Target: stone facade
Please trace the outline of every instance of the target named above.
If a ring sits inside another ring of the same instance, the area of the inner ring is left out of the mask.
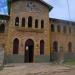
[[[8,25],[6,24],[9,23],[5,20],[0,20],[0,27],[2,23],[3,24],[5,25],[5,29],[4,33],[0,33],[0,47],[5,48],[5,46],[7,34]]]
[[[5,31],[4,33],[0,33],[0,46],[4,48],[5,52],[5,63],[17,63],[15,62],[20,63],[25,62],[26,58],[28,63],[29,62],[32,60],[32,62],[50,62],[50,57],[52,52],[53,54],[55,47],[57,51],[57,53],[61,52],[62,54],[60,55],[63,55],[64,51],[65,53],[69,51],[68,45],[69,41],[71,43],[69,44],[73,46],[71,48],[70,46],[70,51],[71,49],[72,48],[72,52],[74,52],[75,47],[74,46],[75,45],[74,36],[75,35],[74,32],[75,32],[74,27],[75,29],[74,25],[75,23],[73,22],[62,20],[55,19],[51,18],[49,18],[49,5],[45,4],[44,2],[32,0],[33,1],[29,0],[20,0],[18,1],[13,1],[11,4],[10,18],[2,21],[2,19],[0,23],[5,25]],[[14,40],[17,38],[19,41],[18,52],[17,54],[13,54]],[[32,48],[30,44],[32,42],[28,43],[27,40],[32,40],[34,44],[33,53],[34,54],[30,57],[31,53],[31,51],[29,55],[26,50],[27,49],[32,50]],[[40,51],[40,41],[43,40],[44,42],[44,52],[41,56]],[[28,18],[31,17],[32,17],[32,27],[28,27]],[[18,26],[15,26],[15,20],[17,16],[19,18],[19,22]],[[23,28],[22,25],[22,18],[25,18],[25,25]],[[38,21],[38,26],[39,27],[35,28],[35,22],[36,18]],[[44,21],[44,25],[42,29],[41,27],[41,23],[42,19]],[[52,45],[54,41],[58,43],[57,47]],[[54,26],[54,30],[52,33],[51,25],[53,24]],[[63,27],[66,26],[65,32],[64,33]],[[63,50],[63,52],[61,51],[59,50]],[[33,59],[33,60],[31,59],[32,57]],[[26,44],[27,41],[27,46]],[[57,26],[59,25],[59,27]],[[58,30],[57,28],[58,27]]]
[[[6,41],[5,52],[6,50],[6,55],[13,55],[13,42],[15,38],[18,38],[19,40],[19,51],[18,55],[20,55],[24,57],[25,55],[24,56],[25,50],[25,43],[28,39],[32,39],[34,42],[34,61],[32,62],[36,62],[38,60],[35,60],[41,58],[40,61],[40,62],[44,62],[46,60],[42,58],[47,57],[49,62],[50,58],[50,55],[49,57],[50,53],[50,44],[49,40],[50,42],[49,25],[49,11],[48,7],[43,4],[40,3],[42,2],[37,1],[35,1],[31,2],[33,1],[23,0],[24,1],[19,0],[21,1],[16,1],[11,4],[10,21],[9,19],[8,26],[9,24],[8,29],[8,34],[6,38],[7,38]],[[44,55],[40,55],[40,41],[43,40],[44,40]],[[32,18],[32,28],[28,28],[28,17],[31,16]],[[18,17],[19,17],[19,26],[15,26],[15,18]],[[22,18],[25,18],[25,27],[22,27]],[[44,22],[44,27],[45,28],[41,29],[41,20],[45,21]],[[35,28],[35,20],[38,19],[38,28]],[[31,3],[30,7],[27,6],[30,1]]]
[[[54,19],[54,18],[50,18],[50,22],[51,24],[50,24],[50,28],[52,28],[52,29],[50,29],[51,30],[53,29],[53,31],[51,31],[51,51],[53,53],[55,49],[56,48],[57,51],[54,52],[57,53],[58,58],[60,54],[59,53],[61,53],[61,50],[62,50],[62,54],[61,55],[63,54],[63,56],[66,60],[70,58],[71,59],[75,60],[74,58],[75,58],[75,46],[74,45],[75,45],[75,41],[74,38],[75,38],[75,22],[72,22],[73,21],[61,20],[61,19]],[[54,42],[57,42],[57,47],[56,47],[53,45]],[[53,26],[53,28],[51,26]],[[56,56],[54,55],[54,56]],[[68,58],[66,59],[66,58]],[[55,47],[55,48],[54,47]]]

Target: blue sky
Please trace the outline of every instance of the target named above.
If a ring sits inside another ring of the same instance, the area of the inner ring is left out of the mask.
[[[0,14],[7,14],[7,5],[6,0],[0,0]]]
[[[67,1],[67,0],[43,0],[54,7],[52,11],[50,12],[49,16],[53,18],[55,18],[62,19],[75,21],[75,5],[74,7],[75,4],[75,0],[68,0],[69,1],[70,9],[70,13],[71,17],[69,18],[68,10]],[[6,0],[0,0],[0,14],[7,14],[7,5],[6,7],[7,3],[6,5]]]
[[[63,19],[75,21],[75,0],[68,0],[70,9],[69,8],[70,12],[70,18],[69,16],[68,9],[67,0],[43,0],[45,1],[54,7],[52,11],[50,13],[50,17],[61,19]]]

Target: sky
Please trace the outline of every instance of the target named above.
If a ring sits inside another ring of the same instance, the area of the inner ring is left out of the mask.
[[[51,16],[49,17],[55,18],[68,20],[75,21],[75,0],[68,0],[68,2],[67,4],[67,0],[43,0],[45,1],[49,4],[53,6],[53,8],[49,15]],[[69,9],[70,13],[69,11],[68,13],[68,5],[69,3]],[[70,15],[69,17],[69,12],[70,14]]]
[[[70,13],[70,18],[69,15],[68,9],[67,0],[43,0],[46,2],[52,6],[53,6],[53,9],[50,11],[49,16],[49,17],[54,18],[68,20],[75,21],[75,0],[68,0],[69,4],[70,9],[69,7]],[[0,14],[7,14],[5,15],[9,14],[7,12],[7,5],[6,0],[0,0]]]

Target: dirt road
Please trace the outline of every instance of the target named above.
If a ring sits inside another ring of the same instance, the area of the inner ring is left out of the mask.
[[[74,67],[70,66],[56,65],[51,64],[47,64],[43,63],[39,64],[38,63],[36,64],[16,64],[6,65],[2,71],[0,71],[0,75],[75,75],[75,67],[73,66]]]

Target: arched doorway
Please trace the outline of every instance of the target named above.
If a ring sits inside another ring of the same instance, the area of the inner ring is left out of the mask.
[[[25,44],[25,58],[24,62],[27,63],[32,63],[33,62],[34,52],[34,44],[33,40],[29,39],[28,39]]]

